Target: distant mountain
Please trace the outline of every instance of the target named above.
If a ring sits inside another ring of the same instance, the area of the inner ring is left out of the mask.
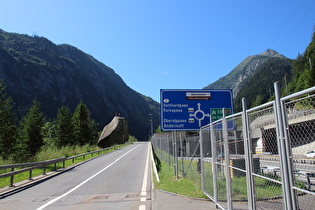
[[[258,55],[253,55],[246,58],[238,65],[227,75],[207,86],[203,89],[232,89],[233,93],[233,98],[237,100],[239,99],[237,97],[240,92],[244,93],[246,90],[251,91],[256,91],[263,88],[267,84],[261,84],[261,80],[272,84],[279,79],[279,74],[275,75],[275,69],[267,68],[265,67],[271,65],[272,62],[283,62],[288,65],[276,64],[271,68],[276,68],[278,74],[280,70],[280,77],[285,75],[289,70],[291,73],[292,65],[292,60],[287,58],[286,57],[271,49],[268,49],[262,53]],[[253,88],[258,83],[262,85],[262,87]],[[239,103],[238,101],[234,101],[234,104]],[[266,81],[264,79],[268,77],[269,79]],[[277,69],[279,68],[284,68],[286,69]],[[256,74],[255,78],[252,77]],[[236,111],[238,108],[236,106]],[[263,69],[265,70],[258,70]]]
[[[252,107],[260,105],[270,100],[274,95],[274,82],[278,81],[280,83],[280,87],[285,87],[292,78],[292,65],[293,61],[289,59],[285,59],[281,57],[272,57],[265,62],[257,68],[255,72],[250,76],[250,78],[243,82],[242,88],[239,91],[237,95],[234,99],[234,107],[236,111],[241,111],[242,107],[241,106],[242,102],[241,101],[244,96],[247,102],[247,107]]]
[[[92,118],[96,120],[100,125],[100,129],[111,121],[116,112],[124,116],[128,120],[129,128],[131,135],[135,136],[140,140],[144,140],[148,137],[150,126],[150,118],[149,114],[152,114],[154,125],[158,126],[159,104],[155,101],[133,90],[125,84],[121,77],[114,72],[114,70],[108,67],[91,56],[72,46],[64,44],[62,45],[56,45],[44,37],[23,35],[15,33],[10,33],[0,30],[0,79],[3,79],[7,87],[8,94],[13,98],[16,108],[21,115],[30,105],[32,100],[36,97],[42,104],[43,111],[49,119],[56,117],[57,109],[62,105],[66,105],[73,110],[76,105],[82,100],[88,107],[91,112]]]
[[[233,97],[235,98],[242,87],[245,81],[250,78],[253,74],[258,68],[259,67],[269,59],[276,57],[278,58],[289,59],[284,56],[271,49],[268,49],[259,55],[255,55],[249,56],[246,58],[239,64],[227,75],[219,79],[213,83],[203,88],[204,89],[232,89],[233,93]]]

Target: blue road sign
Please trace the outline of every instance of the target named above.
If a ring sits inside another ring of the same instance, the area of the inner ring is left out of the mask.
[[[160,93],[161,105],[161,129],[164,131],[172,131],[187,130],[185,131],[199,130],[203,126],[209,124],[210,120],[210,115],[215,115],[218,119],[218,110],[222,110],[223,107],[227,109],[227,115],[232,114],[233,112],[233,107],[232,90],[183,90],[161,89]],[[222,116],[222,111],[220,112]]]

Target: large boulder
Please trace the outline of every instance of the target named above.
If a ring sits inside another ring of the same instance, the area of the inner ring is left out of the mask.
[[[104,148],[109,147],[116,144],[122,144],[128,141],[129,137],[128,123],[127,120],[123,117],[115,116],[109,124],[104,127],[98,141],[98,146]]]

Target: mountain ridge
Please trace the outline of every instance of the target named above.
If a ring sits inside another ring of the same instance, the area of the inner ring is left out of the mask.
[[[42,104],[42,108],[45,114],[50,118],[55,118],[59,106],[66,105],[72,110],[82,100],[88,107],[94,120],[100,124],[100,129],[110,122],[116,113],[120,113],[126,117],[130,125],[130,133],[140,140],[144,140],[148,137],[150,113],[156,126],[158,124],[159,104],[153,100],[135,91],[129,87],[115,71],[99,61],[92,56],[87,54],[75,47],[67,44],[57,45],[46,38],[37,36],[31,36],[5,32],[1,29],[0,34],[0,78],[3,79],[7,87],[8,94],[13,98],[16,107],[20,114],[30,105],[32,100],[36,97]]]
[[[235,98],[245,82],[253,75],[258,68],[258,67],[262,65],[268,60],[271,58],[289,59],[288,58],[272,49],[268,49],[261,53],[262,54],[248,56],[231,71],[230,73],[205,87],[202,89],[232,89],[233,94],[233,98]]]

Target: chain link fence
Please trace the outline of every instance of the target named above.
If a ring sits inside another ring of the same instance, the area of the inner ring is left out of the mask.
[[[251,109],[246,109],[246,98],[242,101],[243,111],[223,118],[201,128],[199,132],[173,132],[157,133],[151,138],[155,152],[161,160],[174,167],[174,174],[177,178],[184,177],[193,180],[203,191],[220,209],[314,209],[315,201],[315,87],[281,98],[278,84],[275,82],[275,100]]]

